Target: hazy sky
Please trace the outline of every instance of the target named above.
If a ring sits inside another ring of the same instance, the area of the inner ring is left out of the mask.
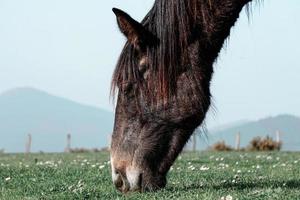
[[[0,0],[0,92],[16,87],[30,86],[83,103],[112,110],[113,106],[109,101],[109,90],[111,76],[116,62],[125,40],[118,30],[111,8],[118,7],[128,11],[134,18],[141,20],[153,4],[154,0],[115,0],[111,1],[93,0],[86,1],[80,0]],[[300,4],[299,0],[265,0],[264,5],[254,7],[250,23],[243,11],[239,21],[234,28],[227,46],[223,51],[215,66],[215,73],[212,85],[212,91],[217,112],[212,121],[213,125],[222,124],[242,119],[255,119],[271,115],[286,113],[300,115],[300,49]]]

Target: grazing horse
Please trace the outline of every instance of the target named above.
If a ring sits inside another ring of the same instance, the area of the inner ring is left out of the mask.
[[[210,83],[213,72],[213,65],[224,43],[244,6],[248,7],[251,0],[155,0],[155,4],[140,24],[120,9],[113,8],[121,32],[126,36],[127,41],[121,54],[112,78],[112,95],[117,94],[117,102],[115,114],[115,123],[112,137],[111,150],[111,162],[113,182],[118,190],[124,193],[131,191],[153,191],[165,187],[166,183],[166,176],[171,166],[196,128],[201,125],[210,106]]]

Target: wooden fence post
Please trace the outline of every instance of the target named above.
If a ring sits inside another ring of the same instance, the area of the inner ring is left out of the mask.
[[[67,142],[65,150],[66,153],[69,153],[71,150],[71,134],[67,134]]]
[[[113,133],[109,134],[107,139],[108,143],[107,150],[110,151],[111,149],[111,142],[112,138],[112,134]]]
[[[30,153],[31,151],[32,138],[31,134],[28,134],[26,143],[25,144],[25,153]]]
[[[194,152],[197,150],[197,140],[196,133],[194,133],[193,136],[193,147],[192,148]]]
[[[235,148],[236,150],[240,150],[240,133],[239,131],[236,135],[236,144]]]
[[[281,142],[280,136],[281,134],[279,130],[277,130],[276,133],[276,142],[279,143]]]

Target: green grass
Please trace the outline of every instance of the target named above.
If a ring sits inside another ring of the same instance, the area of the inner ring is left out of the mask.
[[[109,162],[108,164],[109,155],[105,153],[73,154],[36,154],[26,155],[22,154],[10,155],[4,154],[0,156],[0,199],[90,199],[209,199],[219,199],[232,197],[232,199],[300,199],[300,153],[246,153],[240,152],[224,153],[220,153],[198,152],[200,153],[187,153],[180,156],[172,168],[168,176],[168,184],[165,189],[155,193],[148,193],[142,194],[138,193],[130,194],[123,196],[115,190],[111,182]]]

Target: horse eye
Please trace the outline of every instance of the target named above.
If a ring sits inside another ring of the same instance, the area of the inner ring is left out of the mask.
[[[124,92],[124,94],[128,94],[131,90],[133,88],[133,84],[131,83],[123,83],[122,88],[122,92]]]
[[[139,71],[142,75],[143,74],[145,73],[147,69],[147,65],[140,65],[139,67]]]
[[[146,57],[142,57],[139,63],[139,70],[141,74],[144,74],[147,69],[147,61]]]

